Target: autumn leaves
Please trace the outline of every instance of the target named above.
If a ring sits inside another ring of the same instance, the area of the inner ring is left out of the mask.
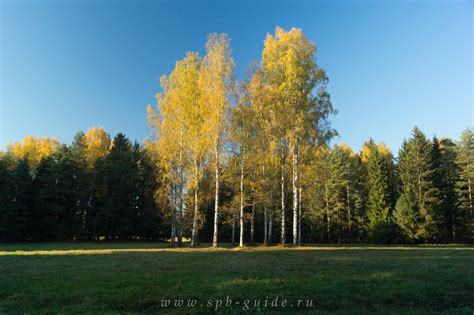
[[[148,107],[148,123],[152,132],[150,144],[158,154],[165,170],[167,196],[172,201],[173,207],[171,218],[171,244],[182,243],[183,227],[183,212],[193,209],[191,246],[197,245],[200,222],[199,200],[200,186],[204,170],[212,169],[214,174],[214,211],[213,246],[217,246],[220,212],[220,175],[228,171],[231,159],[239,160],[240,235],[240,245],[243,245],[243,212],[247,199],[252,199],[251,233],[254,234],[255,202],[263,205],[265,243],[270,242],[272,219],[269,206],[272,202],[274,188],[278,185],[274,174],[280,167],[281,179],[281,242],[285,244],[285,167],[289,160],[292,164],[293,244],[298,242],[298,221],[302,218],[299,213],[302,188],[299,182],[300,158],[298,152],[305,152],[309,148],[330,138],[334,131],[327,127],[327,117],[334,112],[325,88],[326,74],[315,63],[315,46],[305,37],[300,29],[293,28],[288,32],[278,27],[273,35],[266,35],[261,63],[251,68],[248,80],[237,83],[235,77],[229,37],[225,34],[210,34],[206,46],[206,54],[203,58],[197,53],[188,52],[184,59],[177,62],[171,74],[161,78],[162,93],[157,94],[158,111]],[[192,208],[186,204],[189,194],[194,195]],[[253,182],[253,192],[249,193],[245,186]]]

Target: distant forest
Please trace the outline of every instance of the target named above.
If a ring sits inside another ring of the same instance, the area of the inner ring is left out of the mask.
[[[393,243],[474,243],[474,128],[467,127],[457,141],[447,138],[428,138],[416,127],[402,145],[396,158],[384,144],[369,139],[358,152],[344,144],[328,145],[337,133],[330,125],[330,117],[336,113],[326,88],[328,81],[325,71],[316,64],[316,48],[299,29],[284,30],[277,27],[274,35],[266,35],[261,62],[249,65],[246,80],[236,81],[229,37],[225,34],[209,34],[204,57],[189,51],[182,60],[177,61],[171,75],[161,77],[162,93],[157,94],[158,108],[149,107],[147,120],[151,135],[143,144],[133,143],[121,132],[113,138],[101,127],[77,133],[70,146],[49,138],[25,137],[22,143],[10,143],[5,152],[0,151],[0,240],[5,241],[90,240],[148,240],[167,241],[174,247],[188,241],[194,247],[201,242],[247,244],[351,243],[356,242]]]

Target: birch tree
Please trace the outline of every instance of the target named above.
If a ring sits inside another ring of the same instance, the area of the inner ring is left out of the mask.
[[[269,86],[269,94],[271,98],[273,118],[277,127],[275,131],[279,140],[281,159],[281,191],[282,221],[281,244],[285,245],[285,212],[284,187],[285,177],[284,168],[288,149],[292,159],[293,233],[293,244],[297,244],[298,232],[298,153],[300,142],[305,136],[324,143],[334,134],[334,130],[328,128],[327,117],[334,112],[327,92],[324,87],[327,81],[325,71],[319,68],[315,61],[316,47],[303,34],[301,29],[293,28],[287,32],[282,28],[277,27],[274,35],[268,35],[265,39],[261,65],[265,75],[265,79]]]
[[[232,139],[237,145],[238,149],[238,153],[240,173],[239,172],[240,180],[240,188],[239,192],[240,200],[240,213],[239,217],[240,223],[239,246],[244,246],[244,209],[246,205],[246,201],[244,185],[247,164],[251,164],[247,160],[247,156],[251,148],[252,134],[252,117],[253,115],[252,110],[248,103],[248,99],[243,96],[241,103],[232,109],[232,114],[231,118],[232,124]]]
[[[183,192],[186,184],[190,191],[194,191],[194,214],[191,246],[197,245],[199,200],[198,195],[202,168],[206,158],[209,140],[208,108],[204,102],[200,88],[202,79],[202,58],[196,53],[188,53],[184,59],[177,62],[175,68],[169,77],[163,76],[161,82],[164,92],[157,95],[159,113],[155,113],[150,106],[148,118],[150,129],[156,131],[155,135],[162,163],[166,171],[170,198],[174,206],[172,211],[171,226],[171,238],[173,246],[176,235],[180,243],[182,232],[183,204],[185,199]],[[176,234],[176,226],[178,230]]]
[[[217,246],[218,242],[219,198],[219,186],[220,160],[226,125],[230,99],[234,91],[233,71],[234,65],[234,61],[231,56],[230,38],[224,33],[219,34],[215,33],[209,35],[206,45],[206,55],[204,58],[204,67],[202,72],[201,87],[204,102],[208,109],[209,116],[207,118],[210,123],[210,129],[209,129],[213,144],[215,181],[215,201],[214,220],[213,247]]]
[[[86,133],[87,146],[86,151],[86,156],[89,167],[92,168],[95,162],[100,158],[104,158],[108,153],[112,142],[109,134],[102,128],[93,127],[89,129]]]

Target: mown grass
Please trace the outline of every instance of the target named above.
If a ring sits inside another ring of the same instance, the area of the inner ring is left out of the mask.
[[[449,313],[472,314],[474,310],[474,247],[464,246],[306,246],[295,248],[269,247],[249,247],[239,250],[228,246],[217,249],[206,247],[195,249],[186,248],[172,249],[157,243],[43,243],[39,244],[0,244],[0,313],[137,313],[141,312],[206,313],[215,309],[219,299],[223,303],[217,310],[223,313],[242,313],[247,299],[250,313],[268,311],[275,313],[303,311],[311,313],[327,312],[348,313],[380,312],[385,313]],[[196,299],[197,303],[194,308],[181,307],[164,307],[162,302],[167,299]],[[272,308],[271,303],[278,296],[280,305]],[[224,307],[228,296],[233,302],[230,307]],[[288,300],[286,307],[281,307],[282,298]],[[313,300],[313,307],[306,307],[307,300]],[[296,307],[298,300],[303,300],[300,308]],[[260,300],[260,306],[255,306],[255,300]],[[265,308],[265,299],[269,304]]]

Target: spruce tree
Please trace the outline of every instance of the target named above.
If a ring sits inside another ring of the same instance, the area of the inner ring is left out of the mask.
[[[18,240],[21,229],[21,225],[18,224],[21,220],[20,214],[16,212],[13,204],[14,202],[15,189],[14,184],[15,184],[13,174],[8,168],[6,159],[2,157],[0,159],[0,240]]]
[[[91,225],[88,219],[90,219],[90,201],[92,193],[91,186],[91,172],[88,168],[87,151],[87,138],[83,131],[79,131],[75,136],[70,148],[71,160],[72,163],[71,168],[71,178],[74,182],[74,191],[75,203],[73,207],[75,212],[74,221],[74,230],[73,232],[75,237],[81,239],[87,239],[90,231],[87,230]]]
[[[42,159],[37,168],[37,172],[33,183],[34,185],[34,212],[32,216],[33,220],[31,227],[31,235],[32,239],[42,241],[55,239],[58,235],[58,231],[60,224],[59,219],[61,215],[62,207],[59,197],[58,170],[57,166],[53,157],[49,156]]]
[[[22,240],[27,240],[31,239],[31,229],[34,221],[33,216],[34,211],[33,206],[33,192],[34,194],[33,180],[27,157],[24,157],[18,161],[13,173],[14,186],[13,211],[15,220],[12,226],[16,226],[15,231],[15,239]]]
[[[110,239],[130,239],[134,234],[136,223],[138,194],[137,189],[139,178],[137,163],[132,145],[128,138],[123,134],[119,132],[114,139],[109,154],[102,160],[99,159],[96,165],[97,204],[95,222],[96,226],[101,227],[101,233]]]
[[[135,150],[136,159],[138,168],[139,183],[138,181],[137,195],[138,197],[137,222],[136,233],[145,239],[149,240],[153,239],[157,240],[161,237],[165,237],[162,226],[163,224],[163,214],[155,199],[155,193],[164,185],[163,180],[163,170],[159,167],[161,164],[158,160],[157,156],[153,155],[153,151],[147,150],[145,146]]]
[[[58,219],[57,237],[61,239],[75,239],[80,232],[80,226],[82,213],[78,212],[78,205],[82,198],[82,193],[79,186],[81,171],[73,158],[72,146],[71,148],[66,145],[60,145],[54,155],[54,160],[56,164],[56,184],[57,202],[60,208]]]
[[[440,223],[440,237],[443,236],[446,242],[458,242],[463,240],[466,231],[465,226],[466,216],[466,212],[456,206],[456,183],[459,178],[459,170],[456,164],[457,151],[457,146],[452,139],[445,138],[440,140],[433,138],[433,153],[434,165],[436,169],[436,177],[435,182],[439,190],[441,202],[439,207],[440,215],[443,219]]]
[[[457,207],[461,213],[465,213],[466,219],[465,228],[467,233],[466,237],[471,241],[474,240],[474,128],[468,128],[462,132],[458,146],[456,163],[459,169],[459,177],[456,183],[456,187]]]
[[[312,167],[313,184],[309,192],[309,210],[307,216],[309,221],[320,226],[320,235],[319,240],[324,240],[328,242],[342,242],[344,231],[348,227],[347,204],[347,174],[345,166],[346,161],[342,148],[338,147],[331,148],[327,147],[321,147],[316,150]]]
[[[432,151],[432,144],[419,129],[415,127],[412,134],[412,138],[407,141],[404,141],[399,153],[399,168],[401,183],[401,195],[397,202],[395,216],[398,224],[406,234],[411,241],[416,242],[434,240],[439,240],[438,235],[438,231],[439,217],[437,211],[440,201],[438,196],[439,192],[434,183],[434,173]]]
[[[391,213],[390,204],[389,175],[387,166],[385,162],[385,159],[379,151],[375,145],[367,161],[368,185],[368,195],[367,214],[371,227],[375,227],[378,223],[385,223],[389,222]]]
[[[369,234],[372,241],[385,243],[394,241],[397,236],[397,232],[393,224],[392,215],[390,179],[390,175],[386,159],[381,153],[376,145],[374,146],[367,160],[368,198],[366,213],[369,221]]]

